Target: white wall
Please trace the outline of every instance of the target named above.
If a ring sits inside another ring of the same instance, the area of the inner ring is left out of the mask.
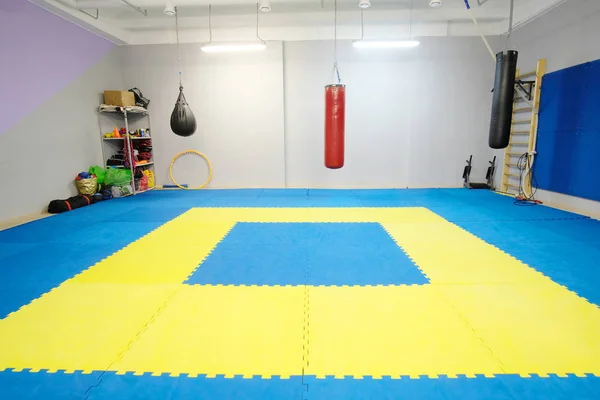
[[[101,146],[98,124],[97,109],[102,100],[102,93],[106,88],[121,88],[121,75],[118,67],[120,59],[118,49],[115,49],[56,94],[49,100],[34,110],[24,119],[0,135],[0,177],[1,193],[0,222],[45,210],[52,199],[63,199],[78,193],[74,185],[74,179],[79,172],[88,170],[91,165],[102,165]]]
[[[547,72],[552,72],[600,58],[600,46],[598,46],[598,38],[600,34],[600,1],[594,0],[570,0],[527,25],[516,31],[513,37],[514,44],[519,52],[519,66],[523,69],[535,68],[536,61],[541,58],[547,58]]]
[[[552,72],[583,63],[600,59],[600,47],[597,42],[600,37],[600,2],[595,0],[571,0],[544,15],[538,19],[516,31],[513,37],[513,44],[519,52],[519,68],[523,71],[535,70],[537,59],[547,58],[547,72]],[[593,201],[553,192],[539,190],[535,197],[546,203],[597,217],[600,217],[600,202]],[[499,158],[503,158],[503,151],[497,151]],[[500,172],[496,177],[499,185],[501,178]]]
[[[262,52],[212,54],[202,53],[198,44],[186,44],[181,46],[181,59],[183,76],[184,94],[196,117],[198,125],[197,131],[192,137],[182,138],[172,133],[169,123],[171,114],[178,94],[178,75],[176,45],[126,46],[121,49],[124,87],[138,87],[151,102],[149,108],[154,140],[154,152],[158,185],[171,183],[168,173],[169,163],[176,154],[184,150],[193,149],[206,154],[213,164],[214,172],[210,187],[284,187],[283,63],[281,42],[269,42],[267,50]],[[173,172],[177,181],[195,186],[201,184],[206,178],[206,166],[193,157],[186,157],[177,161]]]
[[[196,44],[181,45],[181,54],[185,94],[198,119],[198,132],[190,138],[179,138],[170,131],[169,119],[177,94],[176,45],[129,46],[121,48],[124,84],[126,88],[137,86],[151,101],[150,108],[158,184],[170,183],[168,168],[171,158],[180,151],[193,149],[206,153],[213,163],[214,175],[210,187],[457,187],[462,185],[462,170],[466,158],[473,153],[475,164],[473,180],[483,180],[491,154],[487,142],[494,65],[479,38],[425,38],[418,49],[365,51],[352,48],[350,41],[339,41],[339,65],[347,90],[347,128],[346,167],[332,172],[323,166],[324,87],[331,72],[333,43],[326,41],[290,42],[269,42],[266,52],[215,54],[202,53]],[[206,169],[197,159],[189,158],[177,162],[174,173],[179,183],[202,184]]]
[[[465,160],[472,153],[474,157],[473,180],[483,180],[488,161],[492,153],[487,147],[494,65],[479,38],[447,38],[424,38],[420,47],[408,50],[376,50],[354,49],[349,40],[338,43],[338,60],[343,82],[347,85],[346,126],[346,164],[342,170],[328,170],[323,167],[323,152],[324,86],[328,81],[332,66],[333,41],[286,42],[284,46],[286,130],[286,184],[291,187],[456,187],[462,184],[461,175]]]

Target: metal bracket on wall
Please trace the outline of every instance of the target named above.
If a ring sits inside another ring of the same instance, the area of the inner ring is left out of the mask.
[[[96,9],[96,14],[95,16],[81,9],[77,9],[81,12],[97,20],[99,16],[99,9]]]
[[[127,0],[120,0],[127,5],[145,16],[147,16],[147,10],[135,5],[131,3]]]
[[[535,83],[535,81],[529,81],[517,80],[515,83],[518,89],[516,90],[519,90],[526,95],[527,100],[530,101],[532,100],[532,95],[533,87]]]

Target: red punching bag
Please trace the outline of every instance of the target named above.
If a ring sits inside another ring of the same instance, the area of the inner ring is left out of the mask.
[[[332,84],[325,86],[325,167],[332,169],[338,169],[343,167],[344,163],[345,108],[345,85],[341,84]]]

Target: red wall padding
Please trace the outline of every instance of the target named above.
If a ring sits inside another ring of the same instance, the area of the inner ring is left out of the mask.
[[[337,84],[325,86],[325,167],[332,169],[338,169],[343,167],[344,163],[345,108],[345,85]]]

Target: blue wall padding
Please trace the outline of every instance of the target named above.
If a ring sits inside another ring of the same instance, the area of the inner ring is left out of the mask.
[[[543,78],[537,144],[537,155],[535,163],[534,172],[539,188],[584,198],[600,201],[600,59],[548,74]]]

